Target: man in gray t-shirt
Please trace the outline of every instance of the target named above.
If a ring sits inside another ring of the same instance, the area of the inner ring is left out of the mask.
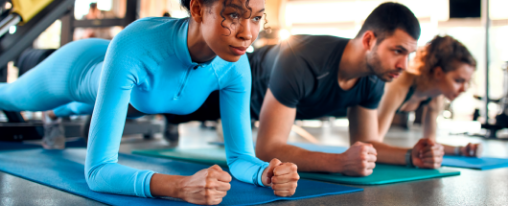
[[[366,176],[372,173],[376,161],[392,164],[413,165],[412,160],[420,167],[425,167],[421,162],[430,161],[440,161],[440,146],[431,140],[421,141],[411,150],[396,148],[379,141],[378,130],[377,106],[383,93],[384,83],[392,80],[407,68],[408,55],[416,50],[416,43],[420,33],[420,26],[414,14],[406,7],[397,3],[384,3],[377,7],[367,18],[357,36],[352,40],[326,36],[294,36],[276,46],[266,49],[265,54],[259,53],[251,56],[251,65],[253,73],[253,84],[251,110],[259,116],[259,126],[256,149],[256,155],[264,161],[279,157],[280,161],[297,163],[299,171],[324,172],[336,172],[354,176]],[[349,121],[349,132],[352,145],[347,151],[341,154],[335,154],[309,151],[286,143],[292,126],[295,119],[312,118],[347,113]],[[264,74],[270,78],[262,78]],[[372,143],[367,144],[359,141]]]
[[[360,105],[365,108],[376,109],[384,91],[384,82],[375,75],[368,75],[358,78],[357,82],[352,88],[345,90],[337,83],[338,71],[344,49],[351,39],[329,36],[296,35],[277,45],[264,47],[249,55],[252,73],[252,82],[251,107],[253,118],[258,119],[268,87],[276,99],[285,106],[291,108],[296,108],[296,119],[312,119],[327,116],[345,116],[349,107]]]

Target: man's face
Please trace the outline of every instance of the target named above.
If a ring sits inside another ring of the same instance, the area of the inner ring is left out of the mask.
[[[416,50],[417,41],[404,31],[398,28],[392,35],[386,38],[380,43],[376,42],[376,44],[372,50],[367,54],[366,60],[367,64],[367,68],[374,74],[379,77],[382,81],[389,82],[398,76],[401,72],[407,68],[408,55]]]

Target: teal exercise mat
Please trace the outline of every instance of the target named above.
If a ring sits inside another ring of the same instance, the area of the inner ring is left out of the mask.
[[[371,175],[364,177],[357,177],[345,176],[339,173],[299,173],[302,178],[324,181],[339,183],[358,185],[377,185],[386,184],[409,181],[420,180],[432,178],[451,176],[460,175],[460,172],[454,170],[439,168],[441,169],[425,169],[411,168],[403,166],[394,165],[382,164],[377,163]]]
[[[485,170],[501,168],[508,168],[508,159],[506,158],[480,157],[482,158],[471,157],[455,156],[444,156],[443,159],[442,166],[473,169],[481,170]],[[341,153],[346,151],[347,147],[321,145],[305,143],[288,143],[311,151],[325,152],[328,153]],[[211,142],[210,144],[223,146],[225,143],[217,142]]]
[[[443,159],[442,166],[473,169],[486,170],[500,168],[504,168],[508,167],[508,159],[502,158],[484,157],[478,158],[474,157],[454,156],[444,156]],[[305,143],[290,143],[290,144],[304,148],[308,150],[315,151],[325,152],[330,153],[341,153],[347,150],[347,147],[330,146],[320,145]]]
[[[0,152],[0,170],[7,173],[45,185],[111,205],[173,205],[180,206],[195,205],[175,198],[146,198],[113,194],[94,192],[89,189],[84,176],[84,164],[86,153],[86,149],[46,150],[23,145],[27,147],[23,150],[4,150]],[[257,186],[234,180],[231,183],[231,188],[223,199],[220,205],[256,205],[281,200],[293,200],[331,195],[335,195],[361,191],[364,189],[307,180],[299,180],[298,187],[294,195],[290,197],[279,197],[274,195],[271,188]],[[166,174],[179,175],[191,175],[200,170],[209,167],[207,165],[176,161],[172,160],[134,155],[119,154],[119,163],[131,167],[141,169],[146,169]],[[16,146],[22,148],[22,143]]]
[[[409,181],[448,176],[459,175],[459,171],[447,169],[426,169],[410,168],[402,166],[381,164],[377,164],[372,175],[365,177],[353,177],[347,176],[337,173],[313,173],[301,172],[299,173],[302,178],[341,183],[359,185],[376,185]],[[193,162],[207,164],[217,164],[223,166],[227,166],[225,152],[224,148],[196,148],[180,149],[180,148],[156,150],[143,150],[133,151],[133,153],[143,155],[188,161]],[[309,149],[309,150],[340,153],[341,149],[331,146],[326,146],[325,150],[318,145],[304,144],[293,144],[297,146],[315,146]]]

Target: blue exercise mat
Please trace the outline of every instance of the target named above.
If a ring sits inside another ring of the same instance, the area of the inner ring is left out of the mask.
[[[31,149],[12,151],[14,150],[0,151],[0,170],[11,174],[65,191],[111,205],[159,205],[163,204],[178,205],[195,205],[175,198],[143,198],[137,197],[94,192],[89,189],[84,178],[84,162],[86,154],[86,149],[68,149],[59,151],[55,150]],[[250,205],[261,204],[271,202],[278,200],[293,200],[307,198],[356,192],[362,191],[364,189],[306,180],[299,180],[298,187],[294,196],[290,197],[278,197],[274,195],[271,188],[260,187],[234,180],[231,183],[231,188],[220,205]],[[162,173],[176,175],[191,175],[200,170],[208,167],[206,165],[133,155],[119,154],[119,163],[131,167],[141,169],[147,169]]]
[[[468,168],[472,169],[485,170],[508,167],[508,159],[497,158],[487,157],[476,158],[474,157],[452,156],[444,156],[442,164],[444,166],[463,168]]]

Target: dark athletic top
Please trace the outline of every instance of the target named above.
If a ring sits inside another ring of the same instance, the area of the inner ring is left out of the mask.
[[[296,119],[309,119],[327,116],[345,116],[348,107],[359,105],[369,109],[376,109],[384,91],[384,82],[373,75],[360,78],[353,88],[346,91],[340,88],[338,81],[338,70],[342,55],[349,39],[330,36],[297,35],[277,45],[264,47],[249,55],[253,81],[252,82],[251,107],[253,118],[258,119],[264,97],[268,87],[277,100],[286,106],[292,108],[297,108]]]
[[[408,101],[410,100],[416,89],[416,86],[414,85],[412,85],[409,89],[407,94],[403,102],[399,107],[396,112],[399,113],[403,113],[406,111],[400,111],[400,108]],[[429,98],[423,101],[421,101],[419,107],[425,106],[425,105],[429,104],[432,100],[433,99],[429,97]]]

